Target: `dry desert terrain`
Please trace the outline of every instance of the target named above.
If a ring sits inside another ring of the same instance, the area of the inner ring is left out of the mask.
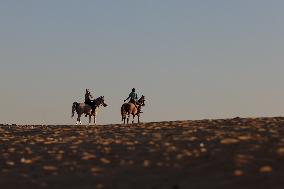
[[[48,126],[0,125],[0,189],[34,189],[38,188],[71,189],[129,189],[178,189],[201,188],[219,189],[224,188],[237,189],[256,188],[260,189],[273,188],[284,189],[284,118],[280,117],[273,118],[242,118],[211,120],[162,122],[125,125],[71,126]]]

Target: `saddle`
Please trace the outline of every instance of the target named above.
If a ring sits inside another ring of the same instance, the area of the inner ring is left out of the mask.
[[[138,111],[138,113],[144,113],[141,111],[141,107],[139,103],[133,99],[132,99],[128,102],[134,104]]]
[[[136,106],[137,106],[137,102],[133,99],[132,99],[128,102],[134,104]]]
[[[96,107],[93,100],[86,100],[85,103],[86,104],[90,106],[92,110],[92,113],[95,111]],[[84,116],[87,117],[87,114]]]

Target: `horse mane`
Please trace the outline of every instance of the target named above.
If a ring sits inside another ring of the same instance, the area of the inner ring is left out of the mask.
[[[102,99],[103,97],[104,96],[100,96],[96,99],[94,100]]]
[[[145,100],[145,96],[143,94],[138,101],[139,103],[141,100]]]

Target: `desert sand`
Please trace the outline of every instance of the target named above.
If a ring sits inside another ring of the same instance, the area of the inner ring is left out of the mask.
[[[38,188],[73,189],[113,188],[122,189],[153,189],[228,188],[232,189],[259,188],[284,188],[284,117],[274,118],[242,118],[211,120],[146,123],[130,125],[67,126],[48,126],[0,125],[0,189],[7,189],[19,188],[24,189]]]

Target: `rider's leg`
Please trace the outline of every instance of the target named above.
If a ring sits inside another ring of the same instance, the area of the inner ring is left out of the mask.
[[[95,111],[96,107],[92,107],[92,108],[91,114],[92,116]]]

